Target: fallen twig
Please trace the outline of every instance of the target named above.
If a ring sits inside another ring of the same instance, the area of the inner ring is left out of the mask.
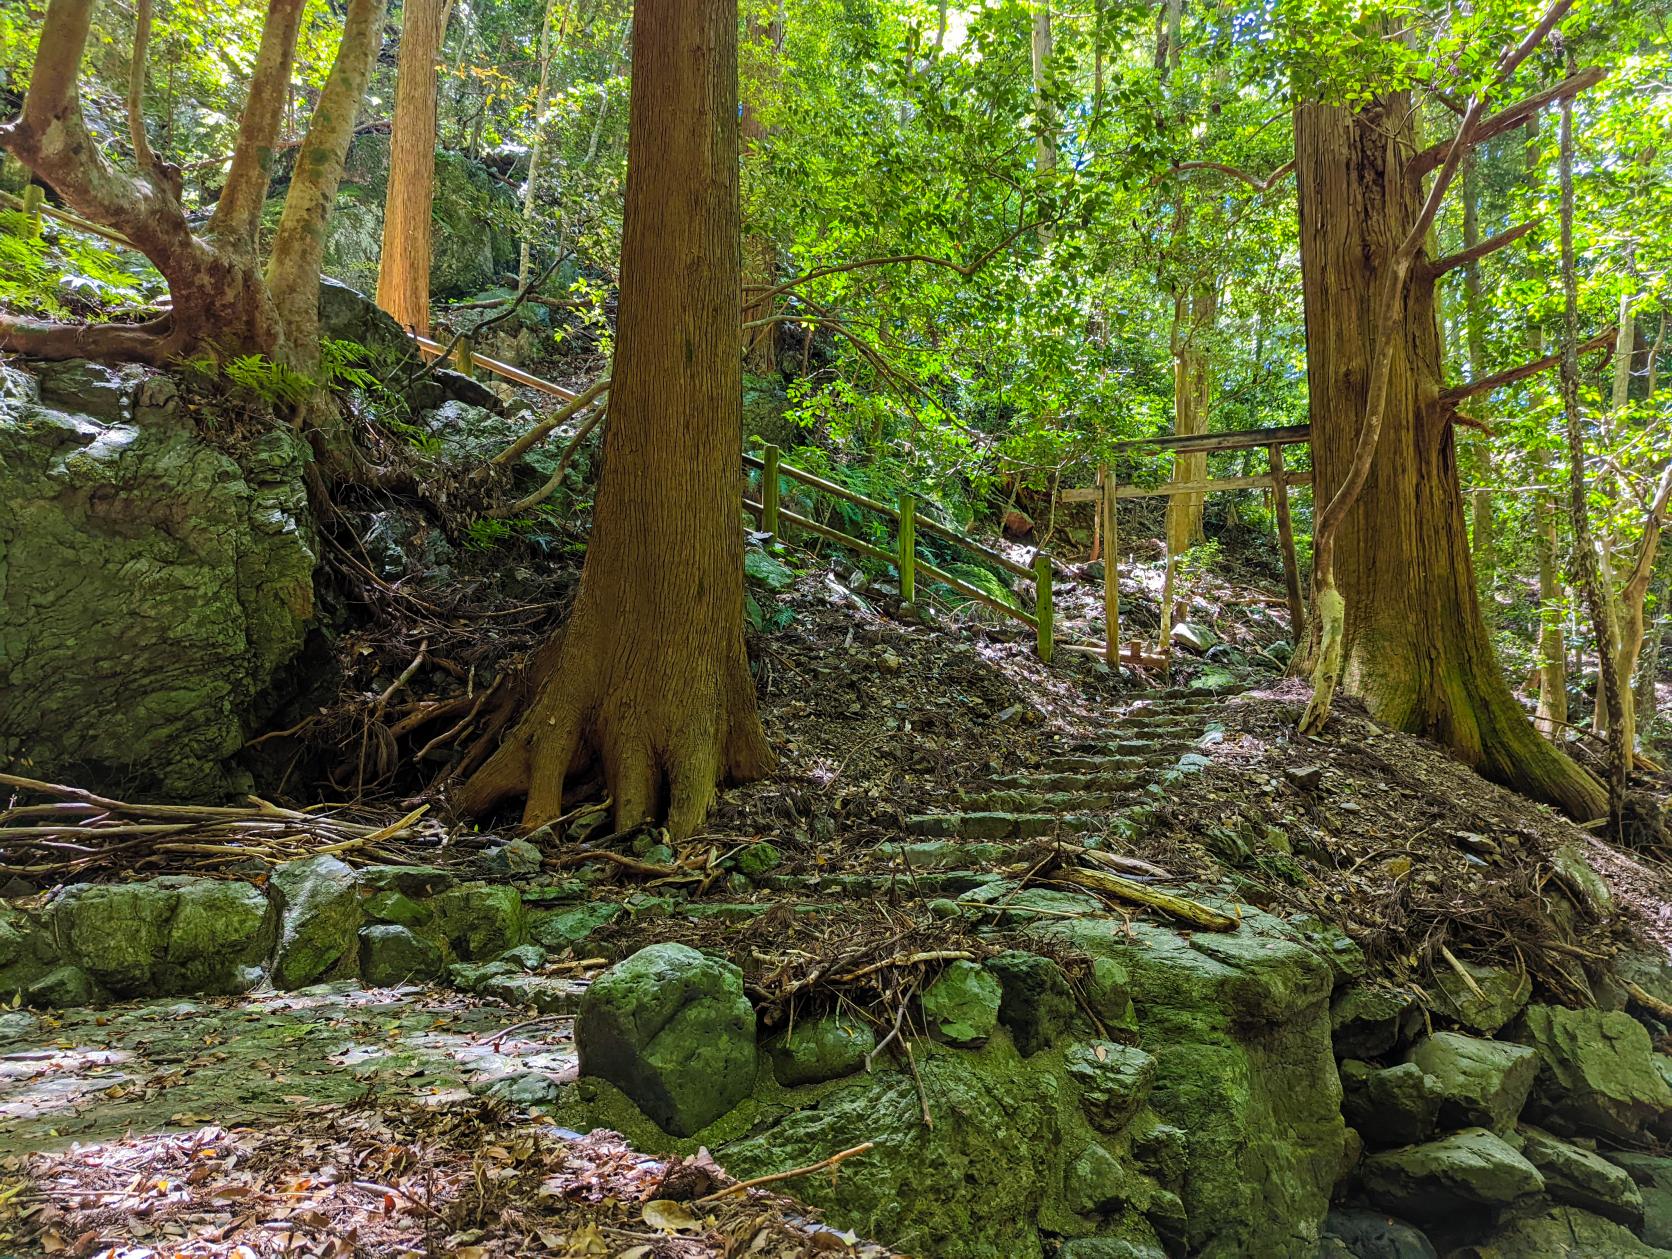
[[[703,1205],[759,1187],[805,1176],[835,1166],[849,1158],[865,1153],[874,1148],[875,1143],[868,1141],[809,1165],[742,1181],[694,1201],[694,1205]]]

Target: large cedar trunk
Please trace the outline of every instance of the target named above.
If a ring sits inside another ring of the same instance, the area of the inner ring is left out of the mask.
[[[1381,439],[1368,480],[1339,534],[1334,573],[1346,607],[1341,685],[1389,726],[1434,737],[1486,776],[1589,820],[1605,811],[1602,785],[1537,735],[1501,674],[1477,603],[1450,416],[1436,403],[1443,383],[1432,282],[1419,275],[1407,287],[1393,354]],[[1413,146],[1410,99],[1396,93],[1357,111],[1313,104],[1297,109],[1295,127],[1315,496],[1327,503],[1348,475],[1365,411],[1378,297],[1394,252],[1419,217],[1423,189],[1405,171]]]
[[[399,323],[427,336],[428,330],[431,249],[431,218],[435,169],[437,61],[443,33],[441,0],[405,0],[397,72],[396,102],[391,132],[390,168],[378,272],[377,303]]]
[[[736,0],[639,0],[635,10],[628,168],[614,380],[590,545],[571,621],[535,662],[531,703],[516,729],[461,791],[457,805],[475,814],[510,796],[525,794],[524,826],[534,828],[560,816],[565,773],[590,761],[601,762],[619,830],[662,815],[674,836],[690,835],[704,819],[719,779],[754,777],[771,767],[743,642],[740,362]]]

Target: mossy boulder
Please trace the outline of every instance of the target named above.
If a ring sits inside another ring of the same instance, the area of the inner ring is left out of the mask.
[[[1102,1132],[1113,1133],[1123,1130],[1150,1094],[1156,1076],[1156,1061],[1151,1055],[1134,1046],[1101,1041],[1071,1048],[1064,1059],[1068,1075],[1079,1088],[1081,1107],[1092,1126]]]
[[[1660,1249],[1647,1244],[1622,1225],[1572,1206],[1553,1206],[1546,1209],[1510,1214],[1487,1235],[1466,1250],[1469,1259],[1644,1259],[1672,1259],[1672,1250]]]
[[[580,1074],[600,1077],[621,1089],[647,1115],[670,1134],[688,1136],[718,1119],[752,1091],[757,1069],[754,1011],[743,991],[740,970],[681,944],[663,943],[644,948],[595,979],[583,998],[575,1032]]]
[[[1537,1128],[1522,1130],[1521,1152],[1540,1172],[1545,1181],[1547,1194],[1555,1201],[1603,1216],[1634,1229],[1640,1229],[1644,1221],[1644,1200],[1629,1172],[1604,1159],[1593,1150],[1558,1138]]]
[[[606,901],[597,901],[575,906],[531,910],[527,915],[529,937],[547,949],[557,951],[581,947],[593,934],[622,916],[626,912],[620,904]]]
[[[278,916],[278,939],[271,977],[275,988],[292,989],[327,980],[353,977],[357,974],[359,949],[358,931],[361,921],[361,890],[354,870],[333,856],[321,855],[281,865],[273,874],[269,885]]]
[[[1436,1011],[1471,1030],[1487,1036],[1493,1035],[1510,1022],[1526,1005],[1532,993],[1531,979],[1525,971],[1463,962],[1459,965],[1468,978],[1449,968],[1436,973],[1433,994]]]
[[[176,903],[168,931],[165,950],[154,971],[153,986],[158,994],[202,993],[224,995],[244,992],[259,984],[276,932],[276,920],[267,898],[259,889],[241,881],[183,878],[176,881]]]
[[[1442,1101],[1439,1121],[1450,1127],[1481,1126],[1503,1133],[1513,1128],[1538,1072],[1538,1058],[1532,1049],[1519,1045],[1440,1031],[1418,1042],[1409,1052],[1406,1059],[1435,1081]]]
[[[1441,1083],[1412,1061],[1384,1069],[1350,1058],[1339,1065],[1344,1092],[1343,1113],[1348,1123],[1372,1146],[1399,1146],[1422,1142],[1434,1134],[1442,1100]]]
[[[820,1083],[852,1074],[863,1066],[867,1055],[876,1048],[876,1036],[868,1024],[854,1018],[829,1015],[799,1022],[769,1040],[765,1047],[778,1082],[790,1087]]]
[[[931,1033],[953,1045],[968,1047],[983,1044],[997,1028],[1003,989],[997,977],[977,964],[962,960],[952,962],[924,991],[920,1000],[924,1019]]]
[[[1110,931],[1106,922],[1078,919],[1038,923],[1031,931],[1123,966],[1136,1012],[1140,1047],[1155,1059],[1154,1086],[1146,1101],[1167,1126],[1183,1134],[1186,1167],[1178,1187],[1188,1221],[1182,1246],[1191,1254],[1213,1258],[1251,1255],[1312,1259],[1318,1247],[1317,1227],[1343,1164],[1346,1139],[1339,1081],[1331,1048],[1328,1002],[1336,975],[1328,961],[1274,918],[1246,908],[1237,932],[1186,936],[1149,924],[1133,923],[1130,932]]]
[[[998,1014],[999,1020],[1009,1031],[1019,1051],[1026,1057],[1054,1044],[1067,1033],[1078,1011],[1068,980],[1061,967],[1052,959],[1020,950],[1009,950],[987,960],[986,968],[998,978],[1003,992]]]
[[[367,984],[381,987],[394,986],[433,978],[441,972],[443,965],[442,952],[436,944],[404,926],[378,922],[359,931],[361,975]]]
[[[1508,1142],[1488,1130],[1476,1126],[1427,1143],[1367,1155],[1359,1169],[1359,1187],[1374,1205],[1425,1226],[1453,1223],[1484,1208],[1493,1209],[1531,1198],[1543,1191],[1545,1182],[1539,1171]]]
[[[446,890],[432,900],[436,928],[447,943],[454,957],[472,961],[496,958],[527,940],[526,916],[520,895],[514,887],[489,884],[470,884]]]
[[[1539,1066],[1528,1115],[1557,1133],[1580,1133],[1624,1141],[1636,1140],[1648,1127],[1666,1124],[1672,1117],[1672,1089],[1658,1071],[1648,1031],[1627,1013],[1531,1004],[1513,1027],[1513,1037],[1536,1050]]]
[[[1039,1215],[1065,1174],[1058,1078],[1050,1071],[1031,1068],[999,1037],[978,1053],[925,1046],[917,1054],[923,1097],[907,1072],[883,1070],[831,1084],[814,1105],[791,1112],[748,1137],[721,1145],[715,1155],[734,1176],[747,1177],[804,1165],[866,1141],[875,1142],[874,1149],[844,1165],[838,1178],[811,1177],[797,1183],[797,1194],[847,1227],[909,1253],[956,1259],[1039,1259]],[[934,1126],[922,1122],[925,1104]]]
[[[0,767],[27,764],[26,773],[136,797],[214,799],[250,789],[251,779],[231,761],[272,710],[269,689],[301,648],[314,614],[313,576],[317,550],[302,476],[308,449],[288,428],[276,426],[238,447],[207,438],[180,405],[172,377],[145,370],[72,362],[41,367],[20,392],[0,399],[0,692]]]

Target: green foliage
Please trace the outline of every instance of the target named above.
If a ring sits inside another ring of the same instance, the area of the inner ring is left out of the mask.
[[[0,307],[47,318],[95,322],[108,318],[113,308],[143,305],[162,291],[161,277],[129,251],[120,251],[94,236],[63,226],[43,216],[38,235],[32,232],[24,214],[0,207]]]

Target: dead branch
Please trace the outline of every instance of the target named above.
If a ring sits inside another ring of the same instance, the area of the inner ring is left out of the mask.
[[[1466,266],[1512,243],[1532,231],[1543,219],[1534,219],[1488,238],[1472,247],[1427,263],[1422,268],[1423,274],[1432,280],[1460,267]]]
[[[608,411],[608,403],[598,407],[585,421],[567,444],[551,475],[543,485],[523,498],[511,504],[497,507],[486,513],[491,518],[504,518],[515,515],[539,505],[554,494],[560,486],[567,470],[584,439],[603,421]]]
[[[1258,177],[1231,165],[1210,161],[1189,161],[1175,164],[1170,168],[1175,173],[1201,170],[1220,173],[1241,181],[1258,193],[1267,192],[1283,179],[1295,171],[1295,162],[1292,160],[1280,166],[1263,180]]]
[[[607,392],[611,384],[611,376],[605,375],[595,381],[569,403],[547,417],[491,459],[489,465],[503,465],[513,462],[535,446],[563,423],[583,410],[595,400]]]
[[[1480,121],[1476,127],[1470,142],[1477,145],[1521,126],[1547,106],[1586,90],[1600,82],[1609,73],[1605,67],[1593,65],[1540,92],[1531,95]],[[1416,153],[1407,165],[1407,174],[1413,178],[1419,178],[1441,164],[1454,139],[1435,144]],[[1541,39],[1554,24],[1546,19],[1534,31]],[[1556,15],[1556,21],[1565,14],[1566,6],[1562,6],[1563,12]]]
[[[1516,382],[1558,365],[1562,356],[1561,352],[1555,352],[1498,373],[1448,389],[1439,396],[1440,405],[1453,406],[1466,399]],[[1577,346],[1577,353],[1586,353],[1611,347],[1615,334],[1613,329],[1599,334]]]
[[[1238,919],[1195,901],[1105,871],[1066,867],[1052,873],[1050,878],[1157,910],[1179,921],[1201,929],[1219,932],[1235,931],[1240,924]]]
[[[874,1142],[865,1142],[812,1164],[739,1182],[707,1196],[696,1199],[694,1205],[701,1205],[717,1201],[753,1188],[802,1177],[834,1166],[850,1158],[867,1152],[874,1148]]]

